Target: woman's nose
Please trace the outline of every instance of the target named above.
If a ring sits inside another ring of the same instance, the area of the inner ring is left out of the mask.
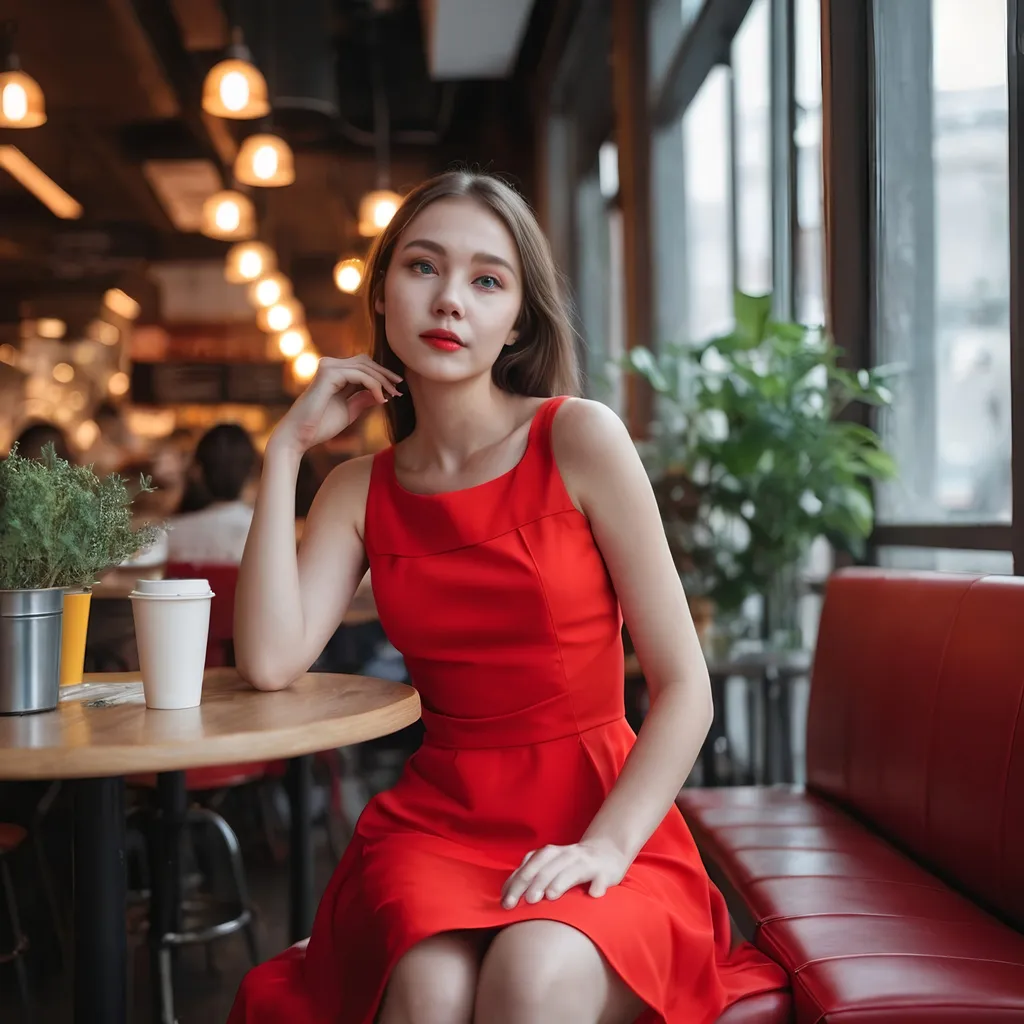
[[[461,319],[464,315],[464,303],[459,295],[456,287],[450,281],[445,283],[438,293],[435,306],[435,314],[446,318]]]

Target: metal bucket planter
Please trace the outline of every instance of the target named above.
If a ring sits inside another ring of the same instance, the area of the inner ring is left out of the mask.
[[[59,692],[64,588],[49,588],[36,590],[0,590],[0,714],[7,715],[23,714],[53,710],[57,707]]]

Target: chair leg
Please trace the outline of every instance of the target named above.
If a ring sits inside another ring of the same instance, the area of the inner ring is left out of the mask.
[[[161,1024],[176,1024],[174,1006],[172,950],[166,946],[162,946],[158,953],[158,977],[154,982],[159,985],[159,992]]]
[[[228,853],[236,898],[241,911],[247,918],[244,929],[248,950],[254,966],[260,962],[258,947],[254,929],[254,919],[253,908],[249,898],[246,878],[237,836],[222,816],[207,808],[195,807],[189,810],[189,819],[205,821],[220,834]]]
[[[22,932],[13,883],[6,857],[0,856],[0,870],[9,920],[15,945],[11,953],[17,977],[21,998],[26,1009],[31,1011],[33,1006],[24,958],[24,954],[28,944],[27,937]]]

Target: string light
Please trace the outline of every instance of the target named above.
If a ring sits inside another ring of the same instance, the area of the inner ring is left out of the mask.
[[[334,267],[334,279],[336,286],[340,291],[350,294],[355,293],[361,285],[364,269],[364,265],[361,259],[353,257],[341,261]]]

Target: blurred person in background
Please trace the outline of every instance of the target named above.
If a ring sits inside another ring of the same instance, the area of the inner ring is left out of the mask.
[[[24,428],[13,444],[17,446],[18,454],[25,458],[39,459],[46,444],[53,443],[57,456],[69,462],[76,461],[64,434],[56,425],[46,422],[36,422]]]
[[[110,402],[103,402],[96,409],[93,415],[93,419],[99,429],[96,439],[83,456],[84,463],[93,465],[95,471],[100,477],[115,472],[119,472],[138,454],[135,450],[136,443],[123,420],[119,408]]]
[[[238,424],[225,423],[213,427],[203,435],[196,448],[193,465],[178,514],[168,520],[167,559],[171,562],[236,565],[240,562],[253,514],[252,506],[242,498],[258,463],[257,452],[248,433]]]

